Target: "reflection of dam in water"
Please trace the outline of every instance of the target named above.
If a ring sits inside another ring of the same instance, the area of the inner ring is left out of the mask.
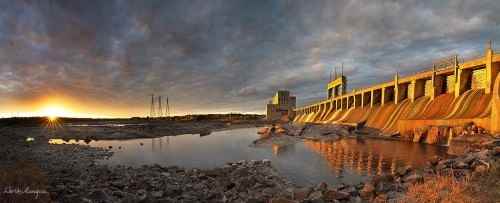
[[[328,163],[329,168],[338,176],[343,174],[343,170],[348,170],[362,176],[379,175],[385,173],[394,173],[398,167],[407,166],[419,167],[425,164],[429,159],[435,155],[443,156],[446,152],[447,148],[403,142],[399,142],[380,140],[372,140],[368,139],[361,142],[355,139],[344,139],[337,141],[305,141],[305,146],[320,154]]]

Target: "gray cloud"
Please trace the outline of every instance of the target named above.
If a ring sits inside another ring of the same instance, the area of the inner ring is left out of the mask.
[[[389,79],[394,73],[409,74],[427,67],[433,59],[456,53],[468,57],[482,52],[486,40],[499,39],[500,33],[500,5],[493,0],[475,1],[364,1],[360,0],[348,1],[269,1],[265,0],[249,1],[164,1],[160,0],[138,1],[113,0],[107,1],[0,1],[0,98],[0,102],[27,100],[50,94],[61,95],[122,110],[132,107],[148,109],[148,96],[152,93],[168,95],[178,113],[237,111],[250,112],[263,112],[267,100],[277,89],[288,89],[298,96],[299,103],[306,103],[325,96],[325,86],[332,68],[344,62],[350,87],[354,88]]]

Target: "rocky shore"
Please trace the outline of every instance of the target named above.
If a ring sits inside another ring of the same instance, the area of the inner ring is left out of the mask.
[[[0,162],[0,190],[10,187],[30,188],[45,191],[30,202],[45,202],[49,200],[55,202],[404,202],[409,187],[446,175],[458,179],[476,176],[489,172],[498,163],[500,156],[500,141],[491,141],[478,144],[462,155],[449,159],[442,160],[436,157],[426,167],[417,169],[409,167],[400,168],[393,174],[375,176],[365,183],[354,185],[331,185],[320,183],[313,187],[299,187],[281,177],[267,160],[244,160],[234,163],[227,163],[224,167],[209,169],[187,169],[175,166],[148,165],[136,168],[124,166],[110,166],[97,164],[98,160],[112,156],[112,152],[102,149],[79,145],[47,145],[50,135],[42,129],[27,128],[19,131],[0,131],[0,142],[9,146],[0,148],[0,156],[4,157]],[[273,130],[263,134],[263,138],[255,143],[272,143],[272,139],[291,138],[291,143],[305,139],[336,139],[347,135],[352,129],[346,127],[276,126]],[[27,197],[22,195],[1,193],[0,199],[16,202]],[[33,140],[28,142],[28,135],[32,136]]]

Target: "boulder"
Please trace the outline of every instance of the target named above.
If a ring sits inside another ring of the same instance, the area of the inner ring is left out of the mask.
[[[361,191],[360,192],[360,196],[365,199],[371,199],[373,197],[375,190],[375,186],[371,183],[365,183]]]
[[[312,192],[309,196],[308,199],[311,200],[323,200],[324,198],[323,192],[321,191],[314,191],[316,192]]]
[[[311,192],[313,190],[309,187],[306,187],[302,188],[294,189],[292,193],[292,199],[301,201],[307,198]]]
[[[315,190],[324,191],[326,191],[328,189],[328,185],[324,182],[319,183],[316,187]]]
[[[346,200],[350,199],[350,194],[345,192],[333,190],[330,190],[326,192],[324,196],[326,201],[342,200]]]

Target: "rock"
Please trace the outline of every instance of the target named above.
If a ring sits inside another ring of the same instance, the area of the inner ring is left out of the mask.
[[[474,162],[472,166],[473,166],[474,172],[475,173],[483,173],[488,171],[490,167],[490,164],[489,163],[482,160],[478,160]]]
[[[326,191],[328,189],[328,185],[324,182],[319,183],[316,187],[315,190],[324,191]]]
[[[386,203],[388,199],[388,198],[387,194],[381,194],[377,196],[373,201],[375,203]]]
[[[103,191],[101,190],[95,190],[90,193],[87,198],[95,202],[109,202],[110,200],[109,196]]]
[[[371,183],[375,186],[379,184],[380,183],[388,182],[392,182],[394,179],[395,178],[391,175],[389,174],[385,174],[383,175],[377,175],[372,178]]]
[[[493,151],[495,156],[500,156],[500,146],[498,146],[494,148]]]
[[[463,161],[459,161],[455,162],[452,166],[452,168],[457,169],[464,169],[469,167],[470,166]]]
[[[160,198],[163,197],[164,193],[163,191],[155,191],[151,193],[152,197],[156,198]]]
[[[405,183],[409,183],[411,184],[419,182],[423,182],[424,179],[422,175],[416,174],[412,174],[407,176],[403,179]]]
[[[309,196],[308,199],[311,200],[323,200],[324,198],[323,192],[321,191],[314,191],[316,192],[312,192]]]
[[[374,195],[375,187],[372,183],[365,183],[361,191],[360,192],[361,197],[365,199],[372,199],[370,198]]]
[[[400,176],[404,176],[411,171],[412,167],[407,165],[408,166],[399,167],[396,171],[396,175]]]
[[[257,133],[260,134],[268,134],[270,130],[268,127],[263,127],[265,128],[260,128]]]
[[[350,194],[345,192],[333,190],[330,190],[326,192],[324,196],[326,201],[341,200],[346,200],[350,198]]]
[[[313,190],[309,187],[305,187],[305,188],[294,189],[292,193],[292,199],[301,201],[307,198],[311,192]]]
[[[340,190],[342,192],[348,193],[353,196],[357,195],[358,193],[358,192],[354,186],[347,186]]]

